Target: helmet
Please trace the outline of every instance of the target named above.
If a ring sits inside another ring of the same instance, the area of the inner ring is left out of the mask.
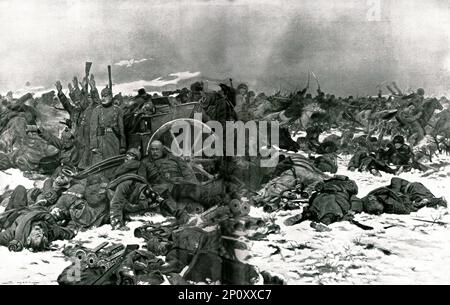
[[[424,89],[422,88],[418,88],[417,90],[417,94],[423,96],[425,93]]]
[[[112,96],[112,91],[107,87],[105,87],[105,88],[101,90],[101,97]]]
[[[248,92],[248,86],[246,84],[242,83],[238,85],[237,90],[244,89],[246,89]]]

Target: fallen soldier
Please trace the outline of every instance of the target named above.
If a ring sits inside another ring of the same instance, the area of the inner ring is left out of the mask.
[[[441,206],[446,207],[447,205],[446,201],[443,197],[437,198],[432,194],[430,190],[421,183],[417,182],[411,182],[397,177],[391,178],[391,183],[389,186],[377,188],[362,198],[364,212],[377,215],[384,213],[395,214],[408,214],[416,211],[423,207],[436,207]]]
[[[381,171],[391,174],[395,174],[396,170],[388,166],[384,161],[380,159],[379,155],[377,152],[375,144],[378,140],[375,138],[369,138],[368,144],[362,144],[360,143],[358,151],[353,155],[348,164],[348,170],[353,171],[357,169],[361,172],[369,172],[375,176],[381,176],[380,170]]]
[[[86,182],[86,186],[78,184],[74,186],[65,193],[65,197],[61,196],[59,201],[54,208],[61,208],[62,215],[65,215],[68,222],[67,226],[75,230],[85,230],[100,226],[109,223],[109,202],[107,184],[106,179],[100,175],[89,176]]]
[[[179,203],[188,201],[197,203],[201,205],[205,208],[209,208],[223,201],[226,203],[232,199],[237,198],[233,187],[233,183],[228,183],[221,179],[214,179],[206,183],[200,183],[197,179],[195,173],[189,164],[182,159],[174,156],[168,152],[160,141],[155,141],[151,143],[150,152],[151,156],[140,161],[140,153],[135,149],[128,149],[126,162],[114,171],[115,177],[119,178],[125,174],[133,174],[143,178],[142,183],[146,183],[164,198],[171,207],[167,211],[173,216],[181,215],[173,202]]]
[[[356,183],[345,176],[335,175],[333,178],[325,180],[317,184],[314,189],[315,193],[310,197],[309,204],[304,210],[303,213],[296,215],[285,220],[285,225],[294,225],[306,220],[322,223],[326,225],[339,221],[351,219],[352,215],[351,211],[361,211],[362,207],[362,204],[360,199],[356,197],[358,190]]]
[[[76,167],[80,161],[81,157],[81,153],[79,149],[81,144],[76,140],[74,136],[67,127],[62,133],[60,138],[55,136],[45,129],[39,128],[37,130],[38,135],[45,140],[51,145],[55,147],[59,150],[58,159],[60,166],[53,172],[54,176],[61,172],[62,167],[65,166]]]
[[[280,201],[285,193],[295,189],[301,189],[301,192],[305,192],[304,197],[311,195],[316,184],[327,178],[327,176],[313,165],[311,160],[308,159],[301,156],[293,156],[286,158],[280,165],[284,165],[279,169],[286,168],[286,170],[271,180],[254,196],[250,200],[254,206],[264,206],[265,210],[270,211],[277,210],[280,206]]]
[[[21,185],[18,185],[11,193],[2,195],[2,205],[5,206],[5,211],[35,205],[35,204],[46,207],[54,205],[63,192],[67,190],[70,186],[70,179],[64,176],[59,176],[54,179],[50,178],[45,181],[42,188],[35,188],[27,189]]]
[[[20,251],[24,248],[27,248],[34,252],[48,250],[51,242],[57,240],[71,239],[76,235],[73,231],[67,228],[62,227],[57,224],[58,219],[45,208],[38,206],[28,207],[15,209],[15,208],[0,214],[0,228],[4,230],[0,234],[0,245],[5,246],[11,251]]]
[[[161,211],[165,211],[179,219],[187,220],[184,210],[178,210],[175,202],[170,198],[164,199],[151,189],[150,185],[140,176],[132,174],[127,174],[111,182],[110,189],[114,190],[114,194],[110,202],[110,223],[113,230],[126,230],[124,213],[133,213],[149,211],[149,209],[158,207]]]
[[[314,161],[314,166],[323,172],[328,172],[334,174],[337,172],[338,168],[337,160],[337,156],[333,153],[328,153],[323,155],[314,157],[315,156],[309,156],[310,159]]]
[[[411,147],[406,144],[404,137],[400,135],[396,135],[393,139],[392,142],[387,145],[387,150],[380,151],[380,157],[387,163],[391,164],[395,166],[397,175],[403,172],[407,172],[414,168],[421,171],[425,171],[429,169],[425,166],[417,161]]]

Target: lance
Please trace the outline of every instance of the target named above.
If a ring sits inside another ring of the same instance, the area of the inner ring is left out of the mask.
[[[112,96],[113,95],[112,90],[112,78],[111,69],[111,65],[108,65],[108,71],[109,87],[111,95]]]
[[[311,72],[308,72],[308,79],[307,83],[306,88],[309,88],[310,82],[310,80]]]

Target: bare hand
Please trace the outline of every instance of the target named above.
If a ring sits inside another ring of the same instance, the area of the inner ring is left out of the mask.
[[[56,88],[59,94],[61,92],[62,88],[61,82],[58,80],[55,84]]]
[[[95,78],[94,80],[94,76],[92,73],[89,81],[89,83],[92,89],[94,89],[96,87]]]
[[[81,84],[83,89],[84,88],[85,88],[89,82],[89,80],[85,77],[83,77],[83,80]]]
[[[79,87],[79,83],[77,78],[78,77],[74,76],[73,81],[72,80],[74,88],[78,88]]]

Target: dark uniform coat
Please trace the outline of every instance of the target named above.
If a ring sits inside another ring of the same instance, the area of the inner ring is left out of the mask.
[[[123,117],[122,110],[118,107],[114,105],[105,106],[101,105],[94,109],[91,116],[90,129],[90,145],[91,149],[97,149],[98,153],[93,153],[92,158],[92,165],[106,159],[120,154],[120,150],[126,148],[126,141],[124,131]]]
[[[0,232],[0,245],[7,246],[13,241],[18,241],[24,246],[34,224],[39,223],[46,233],[49,241],[69,239],[73,238],[75,235],[73,231],[67,228],[62,227],[57,224],[55,218],[50,214],[46,208],[35,206],[37,207],[27,207],[19,209],[15,209],[5,212],[0,215],[0,227],[6,230]]]
[[[354,181],[345,176],[340,176],[336,175],[336,176],[316,185],[315,189],[316,191],[310,199],[310,204],[307,211],[309,215],[308,218],[314,221],[321,222],[328,225],[329,224],[343,219],[353,207],[360,205],[360,200],[355,196],[358,192],[358,187]]]

